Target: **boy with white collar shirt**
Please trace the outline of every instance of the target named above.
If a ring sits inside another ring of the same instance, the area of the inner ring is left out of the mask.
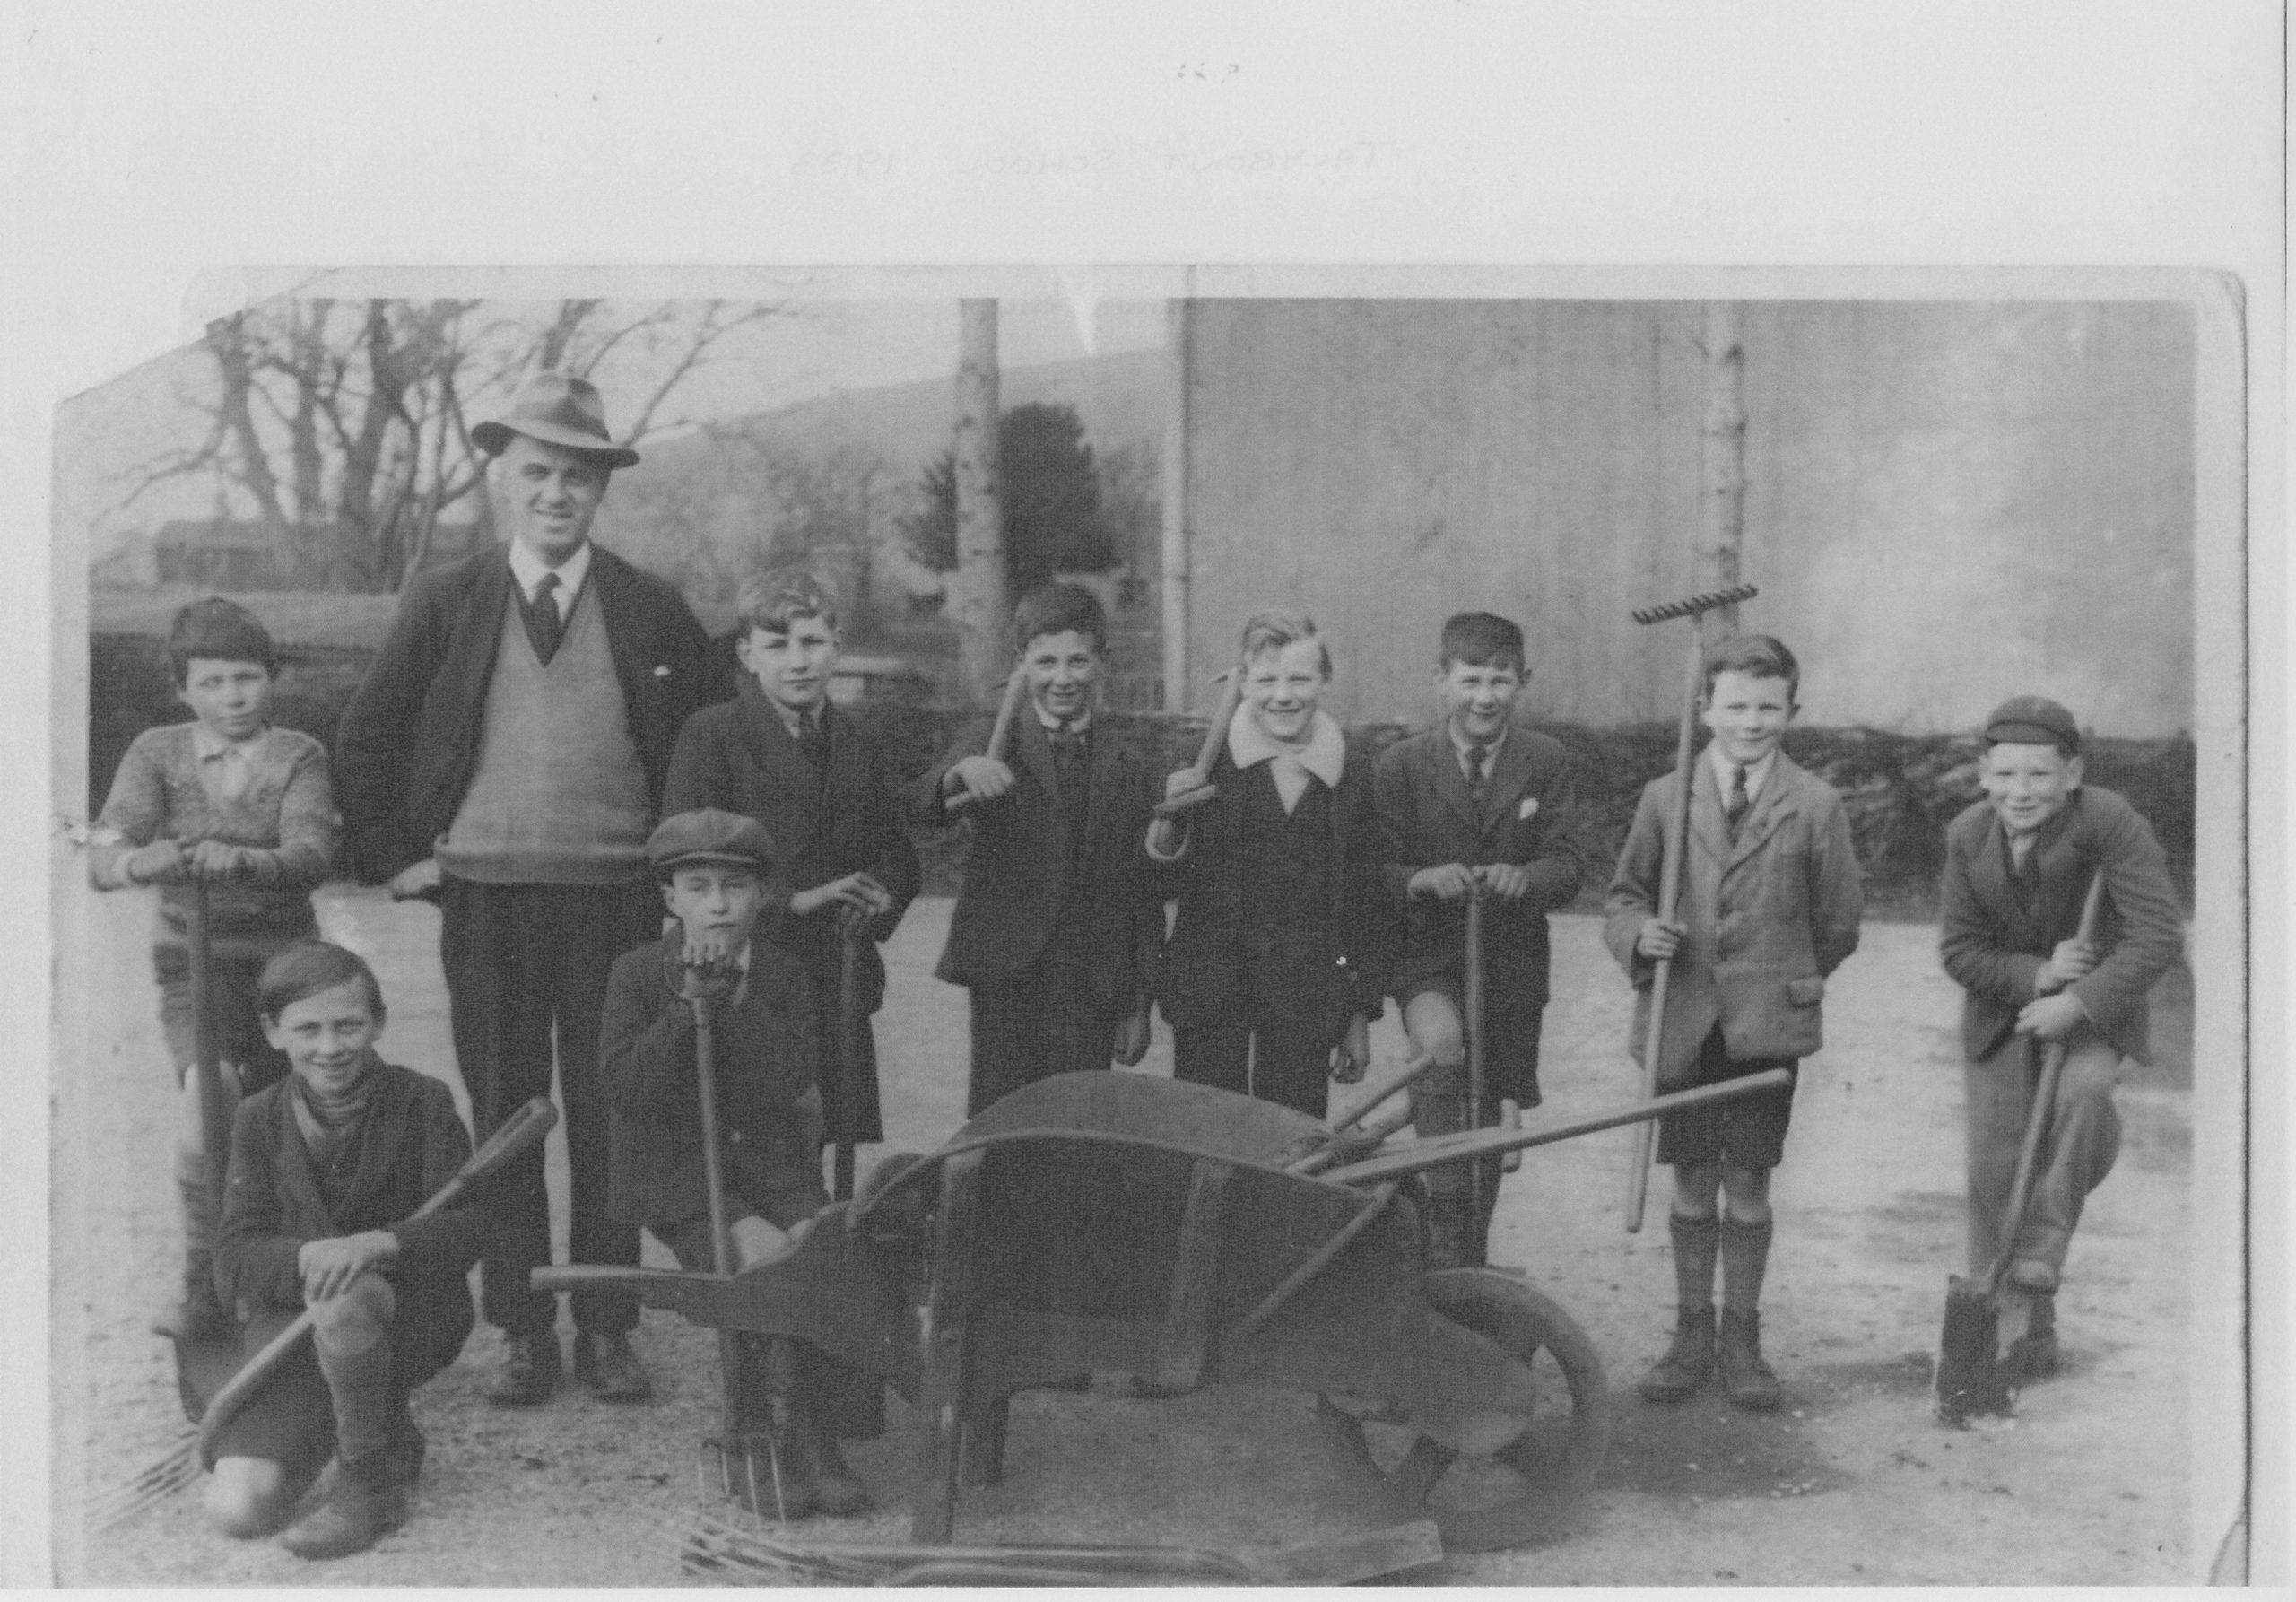
[[[1857,945],[1863,892],[1847,813],[1833,788],[1794,763],[1779,747],[1796,710],[1799,664],[1779,640],[1746,634],[1708,652],[1701,716],[1714,739],[1695,762],[1677,921],[1664,923],[1655,914],[1674,774],[1653,779],[1642,793],[1606,901],[1605,938],[1639,992],[1630,1046],[1639,1056],[1648,1027],[1655,961],[1673,959],[1657,1075],[1662,1093],[1794,1066],[1822,1046],[1821,1004],[1826,978]],[[1661,1121],[1657,1161],[1674,1167],[1674,1196],[1669,1223],[1679,1292],[1677,1331],[1670,1349],[1637,1388],[1649,1401],[1683,1401],[1715,1371],[1732,1404],[1758,1411],[1778,1407],[1783,1390],[1759,1348],[1758,1302],[1773,1232],[1768,1179],[1781,1157],[1793,1102],[1791,1087],[1673,1114]],[[1722,1267],[1724,1308],[1718,1331],[1711,1296],[1718,1256]]]
[[[1241,700],[1209,778],[1217,794],[1192,813],[1151,823],[1145,844],[1180,906],[1161,962],[1157,998],[1175,1032],[1175,1076],[1254,1095],[1321,1119],[1326,1110],[1326,1078],[1358,1079],[1369,1062],[1368,1024],[1381,1013],[1392,945],[1392,907],[1380,879],[1380,844],[1367,766],[1350,758],[1340,727],[1318,707],[1332,672],[1328,650],[1308,617],[1269,611],[1252,617],[1243,628]],[[1168,776],[1165,794],[1175,797],[1196,783],[1191,767]]]
[[[970,728],[922,784],[927,822],[950,822],[949,803],[961,793],[971,797],[965,877],[936,977],[969,988],[971,1056],[966,1116],[975,1116],[1012,1090],[1053,1075],[1136,1062],[1146,1045],[1145,996],[1163,923],[1155,884],[1137,846],[1151,814],[1153,783],[1147,762],[1095,719],[1097,690],[1106,666],[1107,622],[1100,601],[1080,586],[1056,582],[1022,597],[1013,621],[1030,704],[1010,730],[1009,762],[987,756],[987,724]]]
[[[230,1330],[212,1273],[211,1198],[196,1080],[187,1072],[196,1055],[187,936],[190,883],[206,888],[209,994],[228,1106],[285,1076],[287,1060],[265,1040],[257,1003],[257,979],[269,958],[318,932],[309,893],[327,871],[340,836],[325,749],[309,736],[267,723],[277,660],[270,635],[245,608],[218,596],[187,604],[174,618],[167,648],[178,698],[194,710],[193,720],[144,730],[125,753],[99,819],[87,870],[97,890],[161,885],[153,953],[163,1029],[181,1093],[175,1163],[186,1247],[181,1289],[154,1320],[157,1332],[179,1339],[217,1339]]]
[[[1446,714],[1435,727],[1397,742],[1380,753],[1374,771],[1375,804],[1384,844],[1384,875],[1404,919],[1392,986],[1413,1050],[1431,1054],[1437,1065],[1411,1088],[1415,1126],[1423,1137],[1469,1127],[1469,1088],[1464,1023],[1465,900],[1472,892],[1483,896],[1485,1086],[1476,1125],[1494,1123],[1503,1100],[1538,1106],[1538,1054],[1550,962],[1547,913],[1570,903],[1587,869],[1572,763],[1561,743],[1512,721],[1513,708],[1529,676],[1520,627],[1492,614],[1471,611],[1446,621],[1435,675]],[[1436,1267],[1483,1263],[1500,1170],[1495,1159],[1486,1164],[1479,1215],[1464,1164],[1426,1175]]]

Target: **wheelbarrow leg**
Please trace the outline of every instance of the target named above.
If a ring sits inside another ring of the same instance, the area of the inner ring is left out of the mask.
[[[946,1545],[952,1537],[970,1373],[970,1326],[985,1151],[955,1154],[944,1163],[921,1346],[920,1439],[910,1539],[919,1545]]]

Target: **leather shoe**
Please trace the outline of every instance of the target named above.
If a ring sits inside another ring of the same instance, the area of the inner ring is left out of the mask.
[[[389,1483],[387,1472],[371,1478],[344,1471],[330,1498],[289,1527],[280,1535],[280,1544],[297,1557],[316,1561],[344,1557],[369,1548],[383,1536],[405,1522],[406,1506],[404,1493],[398,1485]]]
[[[1647,1400],[1663,1403],[1681,1402],[1694,1394],[1714,1366],[1716,1340],[1715,1310],[1711,1305],[1679,1310],[1677,1329],[1667,1351],[1637,1385],[1638,1393]]]
[[[578,1332],[575,1339],[574,1376],[600,1399],[611,1402],[641,1402],[652,1399],[654,1392],[650,1379],[637,1359],[626,1334]]]
[[[561,1355],[554,1330],[544,1329],[531,1332],[505,1332],[505,1354],[494,1385],[486,1394],[489,1403],[502,1406],[531,1406],[547,1399],[554,1392],[561,1374]]]

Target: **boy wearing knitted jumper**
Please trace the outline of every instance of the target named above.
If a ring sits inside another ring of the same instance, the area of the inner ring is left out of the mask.
[[[311,736],[266,723],[276,666],[273,641],[254,616],[230,601],[212,597],[184,606],[173,622],[168,649],[177,697],[193,710],[194,720],[151,728],[135,738],[122,761],[100,817],[88,865],[91,883],[100,891],[157,884],[161,889],[153,953],[163,1029],[182,1094],[175,1164],[187,1244],[181,1291],[154,1321],[158,1332],[181,1339],[216,1338],[228,1330],[211,1268],[211,1210],[196,1079],[187,1072],[196,1054],[187,930],[193,884],[204,890],[209,938],[208,989],[228,1107],[284,1076],[286,1061],[265,1042],[256,1005],[257,980],[270,956],[317,933],[309,892],[326,873],[339,833],[325,750]]]

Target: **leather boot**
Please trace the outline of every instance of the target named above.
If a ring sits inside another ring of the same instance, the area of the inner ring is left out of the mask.
[[[874,1505],[868,1490],[844,1459],[835,1439],[806,1411],[798,1412],[791,1432],[812,1482],[817,1509],[831,1517],[850,1517],[870,1511]]]
[[[1716,1361],[1718,1373],[1729,1403],[1741,1408],[1757,1411],[1775,1410],[1783,1401],[1782,1387],[1760,1351],[1759,1314],[1751,1310],[1743,1310],[1726,1308],[1722,1310]]]
[[[1716,1317],[1712,1305],[1679,1309],[1677,1328],[1668,1350],[1637,1385],[1638,1393],[1649,1402],[1671,1403],[1682,1401],[1693,1395],[1714,1366],[1716,1349]]]
[[[2025,1332],[2011,1344],[2005,1356],[2005,1364],[2013,1381],[2022,1382],[2053,1378],[2059,1371],[2061,1358],[2056,1330],[2054,1294],[2039,1294],[2031,1297],[2029,1321]]]
[[[324,1503],[287,1528],[279,1537],[281,1545],[298,1557],[314,1561],[338,1558],[365,1550],[406,1520],[405,1492],[395,1482],[388,1453],[378,1453],[342,1464],[335,1491]]]

